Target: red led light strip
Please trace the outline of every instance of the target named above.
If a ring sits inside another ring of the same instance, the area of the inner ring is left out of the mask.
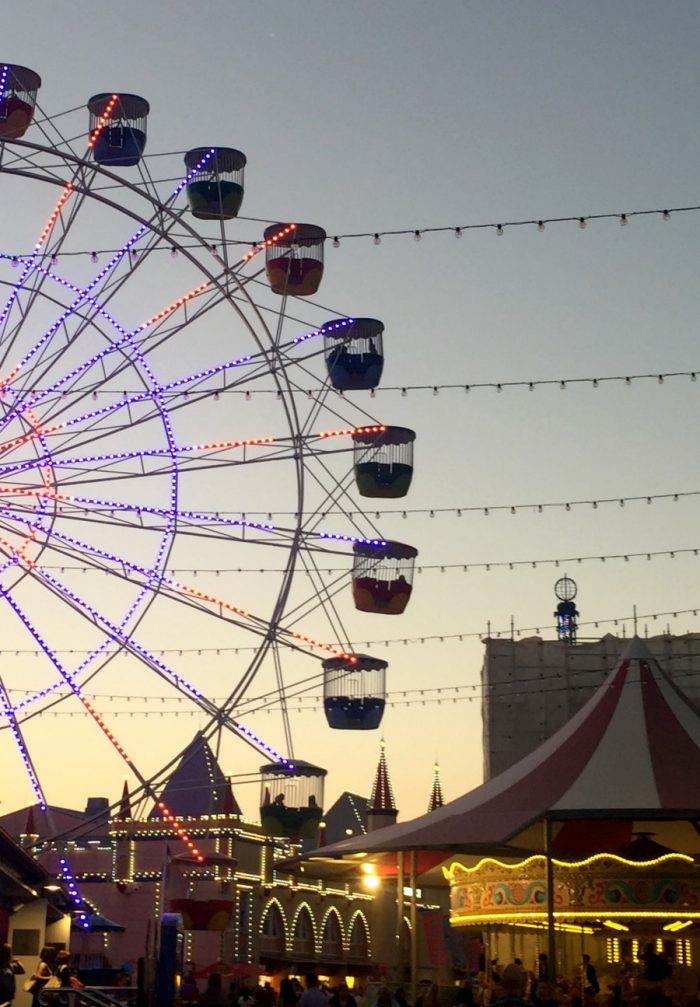
[[[244,255],[240,261],[243,263],[247,262],[266,248],[274,244],[297,228],[297,224],[290,224],[272,237],[260,243],[256,243],[250,251]]]
[[[112,94],[112,95],[101,116],[91,136],[88,146],[88,150],[92,149],[97,141],[108,120],[115,105],[119,99],[119,94]]]
[[[188,834],[179,824],[177,818],[163,801],[158,801],[158,807],[166,820],[176,833],[188,847],[197,861],[204,862],[205,857],[197,847]]]

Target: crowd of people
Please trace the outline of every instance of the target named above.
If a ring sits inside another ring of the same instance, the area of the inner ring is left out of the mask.
[[[472,1007],[468,997],[473,996],[476,1007],[700,1007],[698,992],[698,975],[685,966],[674,966],[665,953],[656,951],[653,944],[648,944],[636,962],[625,960],[611,967],[603,982],[599,981],[598,973],[588,954],[583,954],[571,977],[552,973],[547,954],[540,953],[532,971],[525,969],[519,957],[504,966],[495,958],[487,969],[482,961],[477,978],[476,989],[465,993],[464,1005]]]

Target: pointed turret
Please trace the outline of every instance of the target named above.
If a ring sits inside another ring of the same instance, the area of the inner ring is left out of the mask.
[[[395,805],[394,797],[387,766],[385,752],[385,743],[382,739],[380,755],[368,808],[367,831],[372,832],[385,826],[395,824],[397,819],[398,811]]]
[[[444,802],[441,785],[439,770],[439,766],[436,762],[434,769],[432,789],[428,806],[428,811],[429,813],[443,806]]]
[[[227,814],[240,815],[241,811],[232,792],[229,779],[224,775],[208,743],[201,735],[197,735],[183,753],[179,763],[165,785],[159,799],[169,808],[171,813],[179,817],[199,817],[209,815]],[[154,818],[162,817],[162,810],[156,805],[149,817]]]
[[[118,812],[116,817],[120,820],[129,820],[132,818],[132,814],[127,781],[124,782],[123,790]]]
[[[241,810],[235,797],[231,786],[230,780],[225,788],[223,796],[222,813],[227,815],[240,816]]]
[[[20,845],[23,849],[27,849],[35,845],[39,838],[34,819],[33,806],[28,808],[27,818],[24,832],[20,834]]]

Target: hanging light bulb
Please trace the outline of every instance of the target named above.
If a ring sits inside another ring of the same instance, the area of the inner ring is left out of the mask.
[[[545,225],[543,221],[539,220],[537,224],[537,228],[539,232],[543,232],[545,229]]]
[[[663,210],[662,214],[662,218],[665,222],[666,221],[670,220],[670,212],[667,210]]]
[[[13,268],[17,268],[19,265],[19,260],[16,256],[12,256],[11,264]]]
[[[580,217],[579,220],[579,228],[581,229],[585,229],[587,225],[587,221],[584,217]]]
[[[456,238],[461,238],[462,236],[462,228],[460,227],[456,227],[454,232]]]
[[[340,240],[337,235],[335,236],[332,243],[334,248],[336,248],[340,247]]]
[[[415,241],[419,241],[422,239],[422,235],[420,231],[415,229],[414,234],[414,239]]]
[[[97,254],[94,250],[91,255],[91,260],[94,264],[98,262],[98,258]]]
[[[380,245],[381,243],[381,238],[379,234],[375,232],[373,240],[375,245]]]
[[[57,264],[58,260],[58,256],[54,253],[51,257],[51,265],[54,266]]]
[[[627,216],[624,212],[620,217],[620,225],[622,226],[626,226],[628,222],[628,220]]]
[[[496,228],[496,235],[499,236],[503,236],[504,230],[503,231],[503,226],[499,223]]]
[[[217,246],[213,243],[210,247],[210,251],[213,256],[217,256]]]
[[[176,247],[172,246],[170,253],[170,254],[173,259],[178,257],[178,251]]]

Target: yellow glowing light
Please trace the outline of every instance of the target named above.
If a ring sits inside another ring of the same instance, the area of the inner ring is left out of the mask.
[[[355,977],[351,975],[347,975],[345,981],[347,986],[351,991],[355,985]]]
[[[453,924],[460,925],[472,925],[476,923],[519,923],[523,918],[532,921],[546,921],[548,915],[544,912],[534,912],[529,908],[524,907],[521,915],[516,912],[484,914],[469,914],[453,912],[450,919]],[[649,919],[657,920],[668,919],[670,913],[661,911],[623,911],[621,912],[609,912],[609,916],[626,920]],[[554,912],[555,919],[562,921],[582,919],[587,920],[596,920],[600,918],[600,912],[571,910],[570,912]],[[700,912],[686,914],[690,921],[700,920]]]
[[[580,861],[570,862],[553,859],[552,864],[559,868],[574,869],[589,866],[601,860],[611,860],[626,867],[646,869],[671,861],[677,861],[690,864],[694,863],[693,858],[687,855],[676,853],[671,853],[646,861],[632,861],[611,853],[600,853]],[[442,867],[444,876],[450,881],[459,873],[472,874],[479,871],[488,865],[510,871],[518,870],[537,862],[546,863],[545,855],[537,854],[516,863],[506,863],[494,858],[487,857],[481,859],[473,868],[456,861],[452,862],[448,867]]]
[[[361,869],[364,874],[370,875],[376,873],[375,865],[372,863],[364,863],[361,865]]]
[[[363,886],[369,890],[376,890],[380,884],[380,880],[378,876],[372,874],[370,875],[365,875],[363,878]]]
[[[693,920],[680,921],[678,920],[663,927],[664,931],[671,931],[675,932],[688,927],[692,925]]]
[[[603,920],[603,926],[613,929],[624,931],[628,931],[629,927],[613,920]]]

